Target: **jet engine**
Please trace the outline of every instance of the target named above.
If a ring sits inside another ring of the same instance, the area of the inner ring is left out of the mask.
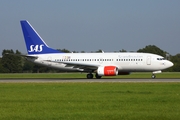
[[[97,74],[100,76],[114,76],[118,75],[118,68],[115,66],[100,66],[97,70]]]

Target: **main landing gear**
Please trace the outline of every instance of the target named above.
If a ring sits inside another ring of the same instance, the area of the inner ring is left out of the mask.
[[[87,76],[87,79],[92,79],[93,78],[93,74],[92,73],[88,73],[90,74],[87,74],[86,78]]]
[[[86,79],[93,79],[93,74],[92,73],[88,73],[86,77],[88,78]],[[96,79],[99,79],[103,76],[100,76],[96,73],[95,75]]]
[[[99,76],[96,72],[95,78],[96,76],[96,79],[101,79],[102,76]]]

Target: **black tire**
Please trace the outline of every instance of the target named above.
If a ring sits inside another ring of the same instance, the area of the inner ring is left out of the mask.
[[[156,77],[157,76],[153,74],[152,77],[152,79],[155,79]]]
[[[87,74],[87,77],[86,75],[87,79],[93,79],[93,74],[89,73],[91,74]]]
[[[96,76],[96,79],[101,79],[102,76],[99,76],[96,72],[95,78]]]

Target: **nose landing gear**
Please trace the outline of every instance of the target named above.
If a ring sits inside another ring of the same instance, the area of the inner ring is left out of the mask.
[[[151,79],[154,79],[156,78],[156,75],[154,74],[153,73],[151,77],[153,78]]]
[[[162,71],[160,70],[158,71],[156,71],[152,72],[152,79],[155,79],[156,77],[155,73],[156,74],[162,73]]]

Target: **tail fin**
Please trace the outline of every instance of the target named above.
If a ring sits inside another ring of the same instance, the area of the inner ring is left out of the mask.
[[[24,20],[22,21],[20,21],[24,37],[25,41],[28,54],[40,54],[55,53],[63,53],[60,51],[56,50],[49,47],[48,46],[39,35],[31,25],[28,21]]]

